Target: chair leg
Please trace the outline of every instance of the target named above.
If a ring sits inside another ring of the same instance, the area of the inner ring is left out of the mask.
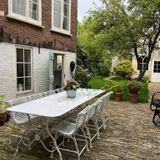
[[[152,120],[155,126],[159,126],[160,127],[160,125],[158,125],[155,121],[156,116],[160,114],[160,111],[158,109],[157,111],[157,107],[154,112],[153,119]]]
[[[90,146],[90,148],[93,148],[91,136],[91,134],[89,129],[86,124],[85,127],[89,140]]]
[[[80,154],[77,142],[75,137],[76,136],[72,137],[73,141],[74,141],[77,152],[78,158],[78,160],[80,160]]]
[[[10,134],[9,143],[10,145],[12,142],[12,138],[11,138],[15,128],[15,123],[13,123],[12,126],[12,130]]]
[[[89,151],[88,142],[85,131],[84,132],[84,128],[83,125],[81,129],[85,139],[86,143],[87,151]]]
[[[98,120],[96,118],[95,123],[95,125],[97,133],[98,140],[99,138],[100,140],[100,136],[99,129]]]

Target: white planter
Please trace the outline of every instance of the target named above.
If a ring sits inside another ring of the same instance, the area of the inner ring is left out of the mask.
[[[76,90],[67,90],[67,97],[70,98],[75,98],[76,96]]]

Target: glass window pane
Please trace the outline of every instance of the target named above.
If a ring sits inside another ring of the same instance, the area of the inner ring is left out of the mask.
[[[61,15],[61,1],[59,0],[55,0],[54,5],[54,12],[57,14]]]
[[[25,64],[25,76],[31,76],[31,65],[29,64]]]
[[[23,64],[17,64],[17,77],[23,77],[24,75]]]
[[[64,30],[68,30],[69,28],[69,21],[67,17],[64,17],[63,22],[63,28]]]
[[[12,9],[13,13],[19,14],[20,15],[25,16],[26,9],[25,11],[26,7],[25,0],[12,0]]]
[[[60,28],[61,28],[61,16],[55,14],[54,17],[54,26]]]
[[[30,18],[35,20],[39,20],[39,6],[38,1],[34,0],[30,0],[29,3],[29,16]]]
[[[64,3],[69,3],[69,0],[64,0]]]
[[[69,17],[69,5],[65,4],[64,5],[64,16]]]
[[[24,79],[22,78],[17,78],[17,91],[24,91]]]
[[[23,62],[23,49],[16,48],[18,49],[16,49],[17,55],[17,62]]]
[[[31,51],[29,50],[25,50],[24,53],[25,58],[25,62],[31,62]]]
[[[25,78],[25,90],[31,90],[31,78]]]

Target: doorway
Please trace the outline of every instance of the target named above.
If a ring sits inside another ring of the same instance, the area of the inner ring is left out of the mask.
[[[54,83],[53,85],[55,89],[60,88],[64,87],[63,86],[64,76],[64,55],[58,54],[53,55],[55,56],[54,59],[53,73],[54,75]]]

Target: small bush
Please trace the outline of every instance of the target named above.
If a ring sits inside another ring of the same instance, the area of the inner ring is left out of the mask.
[[[76,69],[75,75],[75,79],[80,85],[80,87],[85,87],[83,88],[87,87],[88,81],[90,80],[91,76],[88,71],[89,70],[86,70],[79,66],[77,66]]]
[[[131,80],[128,84],[129,93],[136,94],[138,93],[141,88],[141,82],[134,80],[132,82]]]
[[[117,75],[121,76],[126,79],[130,79],[132,75],[134,70],[133,71],[132,62],[128,60],[123,60],[119,62],[115,68],[114,66],[114,71],[115,71]]]

